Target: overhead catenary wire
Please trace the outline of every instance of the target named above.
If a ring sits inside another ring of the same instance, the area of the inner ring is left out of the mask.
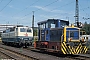
[[[51,12],[59,8],[61,8],[69,5],[75,2],[76,1],[72,1],[72,2],[66,4],[55,8],[54,7],[51,11],[50,9]]]
[[[60,7],[61,8],[69,5],[73,3],[75,3],[75,1],[72,1],[64,5],[54,8],[51,10],[49,11],[53,12],[52,11],[59,8]],[[34,11],[36,11],[36,12],[40,10],[41,9],[38,9]],[[30,14],[30,13],[24,16],[25,17]],[[46,7],[41,7],[44,8]],[[56,15],[55,17],[57,17]],[[24,20],[23,18],[22,20]],[[39,21],[38,19],[37,21]],[[48,5],[47,4],[47,6],[48,6]],[[47,14],[46,15],[47,17]],[[36,22],[36,21],[35,20],[35,22]]]
[[[81,10],[85,10],[90,8],[90,7],[86,7],[86,8],[79,9]]]
[[[86,15],[90,16],[90,15],[85,12],[85,10],[86,10],[90,8],[89,6],[81,9],[80,10],[80,11],[84,11],[86,14]],[[87,18],[83,17],[84,20],[86,20],[90,19],[89,17]],[[81,7],[80,3],[79,4]],[[56,9],[56,8],[55,7],[55,9]],[[85,15],[85,14],[84,13],[84,15]],[[56,16],[55,15],[55,17],[56,17]]]
[[[41,8],[44,8],[50,5],[59,1],[60,0],[55,0],[57,1],[52,2],[49,4],[48,4]],[[35,9],[35,12],[40,10],[41,9],[37,9],[36,11]]]
[[[90,7],[89,6],[85,8],[83,8],[79,10],[86,11],[86,9],[90,9]],[[26,8],[20,11],[19,11],[19,13],[29,8],[30,6],[26,7]],[[68,4],[64,5],[61,7],[60,5],[60,8],[64,7],[70,4],[70,2]],[[59,7],[57,7],[49,11],[53,11],[54,9],[59,9]],[[28,14],[25,15],[25,17],[33,13],[32,12]],[[36,12],[39,11],[40,9],[36,9],[36,11],[34,10]],[[2,3],[4,0],[0,0],[0,3]],[[50,13],[45,13],[46,15]],[[24,15],[22,16],[24,18],[23,16],[24,16]],[[36,3],[33,3],[36,4]],[[1,2],[1,1],[3,1]],[[57,15],[57,16],[59,16]],[[38,1],[38,0],[37,0]],[[32,4],[31,4],[32,5]],[[83,6],[82,7],[83,7]],[[43,7],[44,8],[44,7]],[[4,8],[5,9],[5,8]],[[85,12],[84,12],[85,13]],[[17,13],[18,14],[18,13]],[[58,13],[57,13],[58,14]],[[59,13],[60,14],[60,13]],[[87,13],[88,14],[88,13]],[[20,18],[20,17],[19,18]]]
[[[0,3],[1,4],[3,0],[1,0]]]
[[[58,7],[57,7],[50,10],[51,13],[53,11],[59,8],[61,8],[69,5],[76,2],[75,1],[72,1],[66,4]],[[48,14],[44,14],[46,17]],[[55,15],[54,17],[57,17],[57,15]],[[59,12],[58,14],[60,14]],[[62,13],[61,15],[63,15]],[[39,21],[38,19],[37,21]],[[53,17],[53,16],[52,16]]]
[[[4,10],[7,6],[8,4],[9,6],[9,3],[13,0],[10,0],[0,11],[0,12]]]
[[[43,8],[45,8],[46,7],[59,1],[60,0],[56,0],[42,7]],[[31,12],[27,14],[22,17],[21,19],[33,13]],[[36,12],[42,9],[37,9],[33,11]]]
[[[87,5],[89,7],[81,8],[80,11],[84,11],[86,14],[85,10],[89,9],[90,7]],[[84,7],[80,4],[79,2],[80,7]],[[88,1],[89,0],[87,0],[87,1]]]
[[[88,6],[89,7],[81,8],[80,11],[82,11],[86,14],[83,15],[87,14],[85,15],[90,16],[85,10],[88,10],[90,7]],[[90,19],[90,17],[86,18],[87,17],[82,17],[82,19],[86,20]],[[80,4],[79,5],[82,7]]]
[[[80,9],[80,11],[84,11],[86,14],[86,15],[90,16],[88,13],[87,14],[85,10],[88,10],[90,7],[88,7]],[[85,14],[84,13],[84,15],[85,15]]]
[[[76,1],[72,1],[72,2],[66,4],[59,7],[53,8],[51,11],[50,9],[51,12],[56,9],[63,7],[64,7],[75,2]],[[58,1],[59,0],[57,0],[53,2],[47,5],[46,5],[43,7],[41,8],[44,8]],[[32,13],[32,12],[28,14],[23,17],[23,18],[27,16]],[[37,9],[37,10],[34,11],[36,12],[40,10],[41,9]],[[46,15],[47,15],[47,14],[46,13]]]
[[[32,4],[27,7],[23,9],[14,15],[18,14],[23,11],[27,9],[31,6],[35,4],[41,0],[38,0],[32,3]],[[12,18],[14,16],[13,14]]]

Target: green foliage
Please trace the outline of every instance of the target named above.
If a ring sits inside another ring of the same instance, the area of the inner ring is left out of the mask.
[[[82,27],[81,31],[85,31],[87,35],[88,34],[89,36],[90,32],[90,24],[87,24],[87,22],[85,22],[83,27]]]
[[[1,31],[0,33],[0,38],[1,36]]]
[[[37,30],[34,30],[34,36],[37,36]]]

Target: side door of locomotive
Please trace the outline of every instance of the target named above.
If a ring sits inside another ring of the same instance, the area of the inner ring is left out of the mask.
[[[45,30],[45,41],[49,41],[50,39],[50,30],[51,29],[47,28]]]
[[[50,40],[49,37],[50,37],[50,33],[48,28],[41,30],[41,39],[42,41],[46,41]]]
[[[40,35],[41,39],[39,40],[44,41],[45,41],[45,29],[42,29]]]

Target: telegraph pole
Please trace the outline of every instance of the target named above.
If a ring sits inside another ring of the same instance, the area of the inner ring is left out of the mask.
[[[79,9],[78,4],[78,0],[76,0],[76,5],[75,16],[74,15],[75,19],[75,26],[79,26]]]
[[[33,39],[32,44],[34,41],[34,11],[32,11],[33,13],[32,19],[32,23],[33,33]]]
[[[34,29],[34,11],[31,12],[33,12],[32,22],[32,26]]]

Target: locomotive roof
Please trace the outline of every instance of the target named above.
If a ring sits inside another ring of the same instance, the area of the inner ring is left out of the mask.
[[[61,22],[68,22],[69,24],[69,21],[57,19],[49,19],[47,20],[36,23],[39,24],[37,25],[45,23],[49,21],[58,21],[59,20]]]

